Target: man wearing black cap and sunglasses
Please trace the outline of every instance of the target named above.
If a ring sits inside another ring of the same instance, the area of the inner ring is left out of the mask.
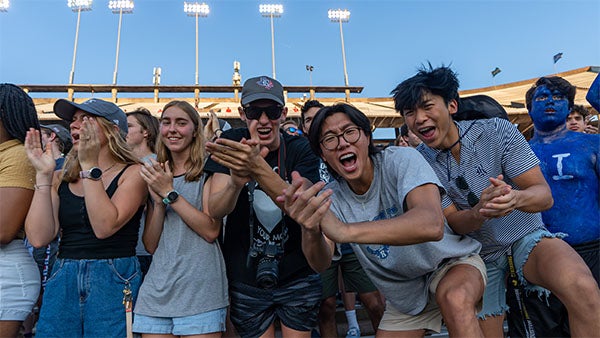
[[[211,191],[207,211],[214,217],[227,217],[222,242],[230,289],[230,318],[241,337],[274,336],[274,319],[280,318],[283,336],[310,336],[310,331],[316,324],[318,307],[321,295],[321,282],[317,272],[324,270],[331,260],[317,259],[332,255],[332,249],[325,241],[319,229],[304,229],[282,212],[275,199],[290,184],[292,171],[296,171],[313,182],[319,181],[319,161],[305,138],[292,136],[280,131],[280,126],[287,116],[282,85],[277,80],[264,76],[249,79],[244,83],[239,114],[248,127],[223,132],[220,138],[205,145],[211,155],[204,169],[210,175],[205,186]]]

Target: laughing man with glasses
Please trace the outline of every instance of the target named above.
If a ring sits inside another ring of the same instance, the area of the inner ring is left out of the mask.
[[[395,109],[403,115],[408,126],[424,143],[417,148],[431,165],[448,192],[442,203],[448,223],[457,233],[471,236],[482,243],[481,255],[486,264],[489,281],[483,298],[483,311],[479,313],[480,323],[486,337],[502,337],[504,313],[507,308],[505,286],[509,260],[513,258],[519,280],[526,290],[540,296],[548,295],[549,290],[566,304],[572,336],[583,337],[597,336],[600,331],[600,292],[589,270],[571,247],[560,238],[565,234],[549,232],[545,227],[540,213],[553,205],[552,194],[540,168],[540,162],[523,136],[509,121],[498,118],[463,121],[454,121],[451,116],[458,111],[458,80],[455,73],[448,67],[434,68],[430,66],[423,68],[414,76],[402,82],[393,90]],[[468,199],[469,191],[479,196],[479,202],[472,206]],[[463,177],[466,185],[458,186],[457,177]],[[559,122],[564,126],[565,117]]]
[[[216,141],[207,143],[206,147],[211,156],[203,169],[210,175],[205,187],[211,191],[207,209],[210,215],[223,217],[227,215],[222,246],[227,269],[230,295],[230,319],[241,337],[275,336],[274,322],[277,317],[281,323],[283,337],[310,337],[310,332],[317,322],[317,311],[321,296],[321,281],[317,273],[326,269],[332,257],[332,249],[325,241],[319,230],[303,228],[282,212],[275,199],[288,185],[293,170],[299,172],[311,182],[319,181],[319,160],[311,150],[306,138],[293,136],[280,131],[280,125],[287,115],[282,84],[266,75],[249,79],[244,83],[239,111],[240,117],[247,127],[225,131]]]

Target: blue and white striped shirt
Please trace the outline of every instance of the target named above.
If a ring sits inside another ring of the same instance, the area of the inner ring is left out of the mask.
[[[461,136],[460,164],[456,162],[450,151],[433,149],[423,144],[417,148],[429,163],[446,189],[447,193],[442,200],[442,207],[446,208],[453,204],[460,210],[470,209],[467,199],[469,189],[460,189],[456,184],[455,180],[459,175],[464,177],[470,189],[480,198],[482,190],[490,185],[489,177],[496,177],[500,174],[504,174],[504,181],[516,190],[519,189],[512,179],[539,165],[538,159],[523,136],[514,125],[504,119],[495,118],[468,121],[455,121]],[[468,234],[482,243],[481,257],[489,263],[507,252],[511,244],[533,231],[544,227],[540,213],[528,213],[516,210],[501,218],[487,219],[479,230]]]

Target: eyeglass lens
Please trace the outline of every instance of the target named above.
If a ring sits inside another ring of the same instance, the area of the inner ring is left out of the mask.
[[[264,112],[270,120],[276,120],[280,118],[282,114],[282,107],[278,106],[256,107],[252,106],[248,106],[243,109],[248,119],[259,119]]]

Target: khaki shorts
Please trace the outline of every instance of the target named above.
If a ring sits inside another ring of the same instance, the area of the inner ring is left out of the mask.
[[[442,321],[441,313],[435,299],[435,292],[440,281],[451,268],[457,265],[464,264],[470,265],[474,267],[481,273],[485,286],[487,278],[485,265],[479,255],[471,255],[452,260],[443,265],[435,271],[429,286],[429,292],[430,294],[429,301],[423,311],[417,315],[410,315],[402,313],[394,308],[387,300],[386,303],[386,308],[378,329],[388,331],[407,331],[424,329],[428,333],[439,333],[441,329]],[[479,312],[483,306],[481,300],[477,305],[476,311]]]

